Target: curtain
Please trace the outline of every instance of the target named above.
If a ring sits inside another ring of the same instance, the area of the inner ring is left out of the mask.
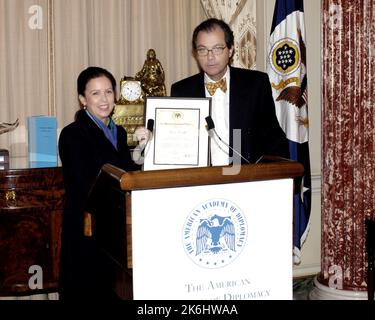
[[[365,248],[365,227],[364,222],[366,218],[375,218],[375,164],[374,160],[375,140],[375,98],[374,93],[375,71],[375,19],[374,21],[375,0],[322,0],[322,128],[322,141],[323,151],[322,160],[323,174],[322,197],[322,249],[320,282],[333,288],[358,291],[366,290],[367,258]]]
[[[118,83],[123,76],[133,76],[142,68],[148,49],[153,48],[165,71],[167,92],[173,82],[197,72],[198,68],[191,54],[191,38],[193,30],[204,18],[204,13],[199,0],[18,0],[0,0],[0,60],[1,64],[0,79],[0,122],[12,122],[19,117],[20,125],[14,131],[0,135],[0,148],[7,148],[12,156],[27,156],[27,138],[26,121],[28,116],[37,115],[51,115],[57,117],[58,131],[73,120],[74,114],[78,107],[76,88],[76,80],[79,72],[91,64],[106,68],[113,73]]]
[[[228,23],[233,31],[235,40],[234,53],[232,64],[234,66],[251,69],[255,69],[256,65],[256,0],[227,0],[223,1],[211,0],[201,0],[202,5],[208,18],[216,18],[221,19]]]
[[[0,0],[0,122],[12,122],[19,118],[20,124],[16,130],[0,135],[0,148],[9,149],[14,156],[25,152],[25,138],[27,134],[25,130],[26,115],[48,113],[48,79],[47,75],[48,65],[48,49],[47,45],[48,33],[46,19],[41,19],[47,11],[47,0]]]

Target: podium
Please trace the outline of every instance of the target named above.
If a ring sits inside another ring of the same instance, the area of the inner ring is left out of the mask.
[[[85,215],[85,235],[95,236],[108,262],[111,286],[120,299],[190,299],[253,299],[292,299],[292,253],[293,179],[303,175],[303,167],[300,163],[280,158],[265,158],[262,163],[242,165],[237,175],[226,174],[231,167],[213,167],[127,172],[108,164],[103,166],[91,191]],[[280,277],[281,292],[273,287]],[[199,278],[189,280],[190,275]]]

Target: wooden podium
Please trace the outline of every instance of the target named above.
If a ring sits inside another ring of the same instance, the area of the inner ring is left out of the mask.
[[[85,232],[87,236],[94,235],[100,244],[110,265],[111,285],[118,296],[122,299],[133,299],[133,264],[132,241],[132,224],[133,196],[137,191],[182,188],[187,187],[218,186],[222,185],[288,179],[292,179],[303,175],[303,167],[300,163],[280,158],[269,158],[265,157],[262,162],[256,164],[242,165],[240,172],[236,175],[223,175],[223,169],[230,167],[212,167],[146,171],[127,172],[108,164],[104,165],[90,194],[85,221]],[[288,236],[292,240],[292,232]],[[289,190],[291,196],[294,191]],[[144,198],[144,202],[149,201]],[[292,211],[288,215],[292,216]],[[292,252],[292,246],[289,251]]]

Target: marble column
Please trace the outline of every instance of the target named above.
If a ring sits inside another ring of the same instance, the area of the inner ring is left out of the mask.
[[[323,173],[322,192],[322,228],[321,271],[315,280],[315,287],[310,296],[313,299],[367,299],[367,257],[365,247],[365,218],[375,218],[375,161],[374,157],[375,141],[375,98],[374,94],[375,72],[375,52],[374,48],[375,38],[375,0],[322,0],[322,162]]]

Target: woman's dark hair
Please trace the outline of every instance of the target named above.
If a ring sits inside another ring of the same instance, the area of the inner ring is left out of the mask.
[[[88,67],[80,73],[77,79],[77,89],[78,95],[80,95],[84,96],[85,89],[88,82],[93,79],[98,78],[103,76],[107,78],[111,81],[113,91],[116,92],[116,81],[114,77],[110,72],[105,69],[98,67]]]
[[[226,46],[230,49],[233,47],[234,43],[234,37],[233,32],[227,23],[226,23],[222,20],[220,20],[215,18],[211,18],[204,21],[196,27],[193,33],[192,42],[192,46],[195,51],[196,49],[196,42],[198,34],[198,33],[202,31],[209,32],[213,30],[217,27],[221,28],[224,31],[225,37]]]

